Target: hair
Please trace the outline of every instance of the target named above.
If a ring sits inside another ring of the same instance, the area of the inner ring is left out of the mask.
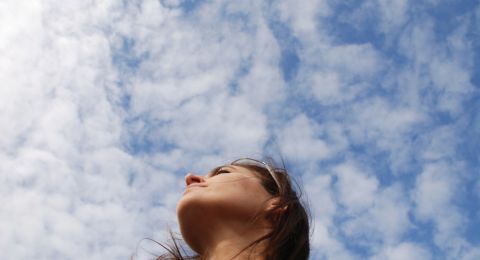
[[[247,249],[252,249],[263,241],[267,242],[262,253],[267,260],[281,259],[290,260],[304,260],[308,259],[310,252],[310,215],[306,206],[300,199],[302,195],[301,189],[297,182],[293,182],[287,171],[284,163],[282,161],[282,167],[278,167],[271,158],[267,163],[274,172],[280,185],[280,188],[271,176],[267,168],[254,165],[235,163],[235,164],[249,169],[257,175],[266,191],[279,200],[272,209],[268,211],[267,218],[271,223],[271,231],[251,243],[237,254],[234,258]],[[168,252],[157,257],[158,260],[203,259],[200,255],[190,255],[186,254],[187,250],[178,243],[178,239],[170,231],[171,241],[172,243],[168,245],[156,242]],[[221,167],[213,169],[214,171]]]

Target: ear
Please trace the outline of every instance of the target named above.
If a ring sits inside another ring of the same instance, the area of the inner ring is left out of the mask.
[[[281,198],[275,197],[266,202],[268,203],[268,204],[266,208],[266,217],[272,224],[277,222],[286,210],[287,210],[288,206],[286,205],[282,207],[279,207],[280,199]]]
[[[268,206],[267,204],[266,211],[268,212],[277,213],[281,213],[287,210],[288,208],[288,206],[286,205],[280,208],[278,208],[280,202],[280,198],[278,197],[274,197],[268,201]]]

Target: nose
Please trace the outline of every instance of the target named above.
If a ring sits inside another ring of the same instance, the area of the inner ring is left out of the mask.
[[[193,173],[188,173],[185,177],[186,184],[187,186],[194,183],[200,183],[205,181],[204,177],[197,175],[191,174]]]

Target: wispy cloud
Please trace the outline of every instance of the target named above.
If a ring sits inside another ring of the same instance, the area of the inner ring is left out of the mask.
[[[478,220],[480,191],[478,122],[479,78],[479,4],[474,2],[459,3],[450,1],[368,1],[364,3],[320,1],[236,1],[146,1],[52,2],[3,1],[0,5],[0,158],[0,248],[7,259],[125,259],[135,252],[137,245],[144,236],[163,240],[168,224],[175,229],[175,205],[183,185],[183,175],[188,171],[201,173],[239,156],[259,156],[274,144],[285,157],[294,175],[303,180],[314,218],[312,259],[475,259],[480,257]]]

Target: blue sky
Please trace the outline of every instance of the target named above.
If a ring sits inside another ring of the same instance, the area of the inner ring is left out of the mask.
[[[480,5],[475,1],[409,1],[405,0],[371,1],[191,1],[174,0],[152,1],[25,1],[11,0],[0,3],[0,80],[0,194],[0,249],[8,259],[126,259],[135,253],[142,238],[147,237],[162,241],[167,238],[167,226],[176,231],[175,206],[184,186],[183,177],[188,172],[203,174],[213,167],[240,157],[283,156],[291,172],[302,184],[312,212],[312,259],[480,259],[480,116]]]

